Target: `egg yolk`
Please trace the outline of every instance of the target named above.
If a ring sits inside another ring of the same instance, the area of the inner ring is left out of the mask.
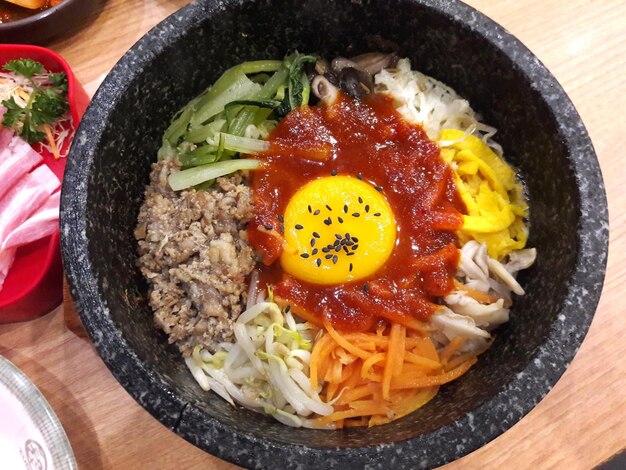
[[[316,284],[331,285],[344,283],[368,277],[384,264],[392,252],[396,241],[396,224],[391,208],[382,194],[370,184],[349,176],[330,176],[313,180],[299,189],[289,202],[284,214],[285,240],[286,244],[281,257],[281,264],[284,271],[301,280]]]

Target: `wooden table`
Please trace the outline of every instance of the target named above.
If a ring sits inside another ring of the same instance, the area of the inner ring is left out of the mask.
[[[577,107],[593,139],[603,171],[609,200],[611,235],[607,277],[602,298],[589,333],[571,366],[549,395],[528,415],[511,429],[479,450],[445,467],[450,470],[472,468],[545,468],[590,469],[626,447],[626,322],[622,283],[626,283],[626,210],[624,133],[626,104],[626,2],[619,0],[470,0],[471,4],[504,26],[526,44],[547,66],[561,83]],[[235,467],[196,448],[165,428],[138,405],[115,380],[95,353],[80,326],[71,302],[40,319],[26,323],[0,326],[0,353],[15,363],[34,381],[55,409],[68,434],[80,466],[85,469],[199,468],[230,469]],[[81,81],[92,93],[102,77],[134,42],[162,18],[185,4],[186,0],[109,0],[101,14],[75,36],[55,43],[51,47],[65,56]]]

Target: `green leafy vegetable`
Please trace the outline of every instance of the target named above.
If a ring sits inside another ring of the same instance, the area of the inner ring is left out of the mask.
[[[216,178],[227,175],[236,171],[243,170],[252,170],[258,168],[260,164],[257,160],[245,159],[222,161],[192,168],[174,173],[170,175],[168,181],[171,188],[175,191],[180,191]]]
[[[32,89],[25,106],[17,102],[13,96],[1,103],[7,110],[3,119],[3,126],[10,128],[28,142],[33,143],[44,140],[46,136],[44,130],[47,125],[53,125],[65,115],[69,109],[69,104],[67,98],[67,79],[66,74],[62,73],[49,74],[44,80],[33,80],[34,75],[42,75],[46,73],[43,65],[30,59],[17,59],[4,64],[3,69],[25,78],[29,80],[29,84]]]
[[[20,75],[26,78],[31,78],[37,74],[41,74],[45,73],[45,69],[42,64],[31,59],[17,59],[7,62],[3,67],[3,69],[9,72],[15,73],[16,75]]]
[[[237,164],[228,161],[241,155],[256,154],[269,149],[269,144],[262,139],[267,137],[276,124],[293,109],[309,103],[310,85],[304,68],[307,63],[317,60],[314,56],[293,53],[281,61],[267,60],[245,62],[229,69],[210,87],[179,111],[164,134],[162,145],[158,153],[158,158],[177,157],[184,168],[180,175],[170,181],[170,186],[176,190],[191,187],[204,190],[218,176],[224,176],[223,169],[228,169],[232,172],[240,169]],[[190,170],[202,169],[198,174]],[[219,169],[219,175],[214,175]]]
[[[271,109],[275,109],[279,107],[283,104],[282,101],[274,99],[267,99],[263,100],[239,100],[233,101],[229,103],[225,106],[227,108],[232,106],[241,105],[255,106],[263,108]]]
[[[295,54],[287,58],[289,73],[289,92],[288,96],[291,109],[294,109],[304,104],[304,105],[308,104],[310,85],[305,73],[304,73],[303,69],[306,63],[313,63],[317,60],[317,56],[307,55],[301,55],[295,52]]]

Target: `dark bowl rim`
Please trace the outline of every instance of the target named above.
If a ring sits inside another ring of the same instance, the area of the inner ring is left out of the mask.
[[[232,0],[218,2],[199,0],[179,10],[151,30],[126,53],[105,79],[95,96],[78,130],[67,166],[61,201],[62,251],[71,291],[82,321],[98,352],[114,376],[135,399],[158,420],[190,442],[223,459],[244,466],[267,467],[281,461],[302,468],[319,459],[350,468],[375,462],[384,469],[391,464],[400,468],[434,467],[459,458],[484,445],[511,427],[530,411],[551,389],[564,372],[580,346],[589,327],[599,300],[605,273],[608,244],[608,209],[601,172],[593,146],[582,121],[564,90],[541,62],[525,46],[502,27],[478,11],[458,1],[410,0],[486,39],[524,74],[546,105],[569,152],[569,162],[577,182],[581,214],[578,230],[578,253],[568,289],[557,321],[553,323],[544,343],[537,349],[533,361],[490,400],[447,426],[406,441],[359,448],[311,448],[262,439],[248,433],[240,432],[205,414],[194,404],[183,401],[158,372],[142,363],[119,331],[99,293],[98,284],[91,269],[86,232],[87,177],[109,116],[121,95],[130,87],[141,69],[162,52],[166,47],[203,19],[240,2]],[[201,418],[211,440],[201,439],[189,430]],[[427,442],[437,442],[440,449],[431,452]],[[589,291],[585,288],[591,284],[599,286]],[[578,330],[580,335],[570,335],[572,329]],[[476,423],[480,423],[480,432],[476,432]],[[221,445],[225,439],[231,445]]]
[[[39,12],[35,14],[22,19],[5,23],[0,23],[0,32],[7,32],[19,30],[23,27],[26,27],[43,20],[47,20],[51,16],[71,6],[71,4],[83,1],[81,0],[63,0],[61,3],[55,6]]]

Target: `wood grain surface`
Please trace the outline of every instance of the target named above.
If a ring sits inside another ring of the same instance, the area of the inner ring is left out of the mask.
[[[609,202],[611,234],[606,282],[597,313],[582,347],[565,374],[544,400],[514,427],[479,450],[443,468],[447,470],[483,468],[521,468],[590,469],[626,447],[626,307],[622,297],[626,280],[626,210],[624,133],[626,128],[626,1],[620,0],[470,0],[470,4],[500,23],[529,47],[555,75],[576,105],[592,137],[603,171]],[[163,469],[186,468],[232,469],[237,468],[196,448],[165,428],[138,405],[115,380],[95,353],[83,331],[70,300],[45,317],[26,323],[0,326],[0,353],[12,361],[32,379],[52,405],[66,429],[81,469]],[[93,93],[101,79],[130,46],[155,24],[187,2],[183,0],[108,0],[102,12],[76,34],[50,45],[67,59],[81,82]]]

